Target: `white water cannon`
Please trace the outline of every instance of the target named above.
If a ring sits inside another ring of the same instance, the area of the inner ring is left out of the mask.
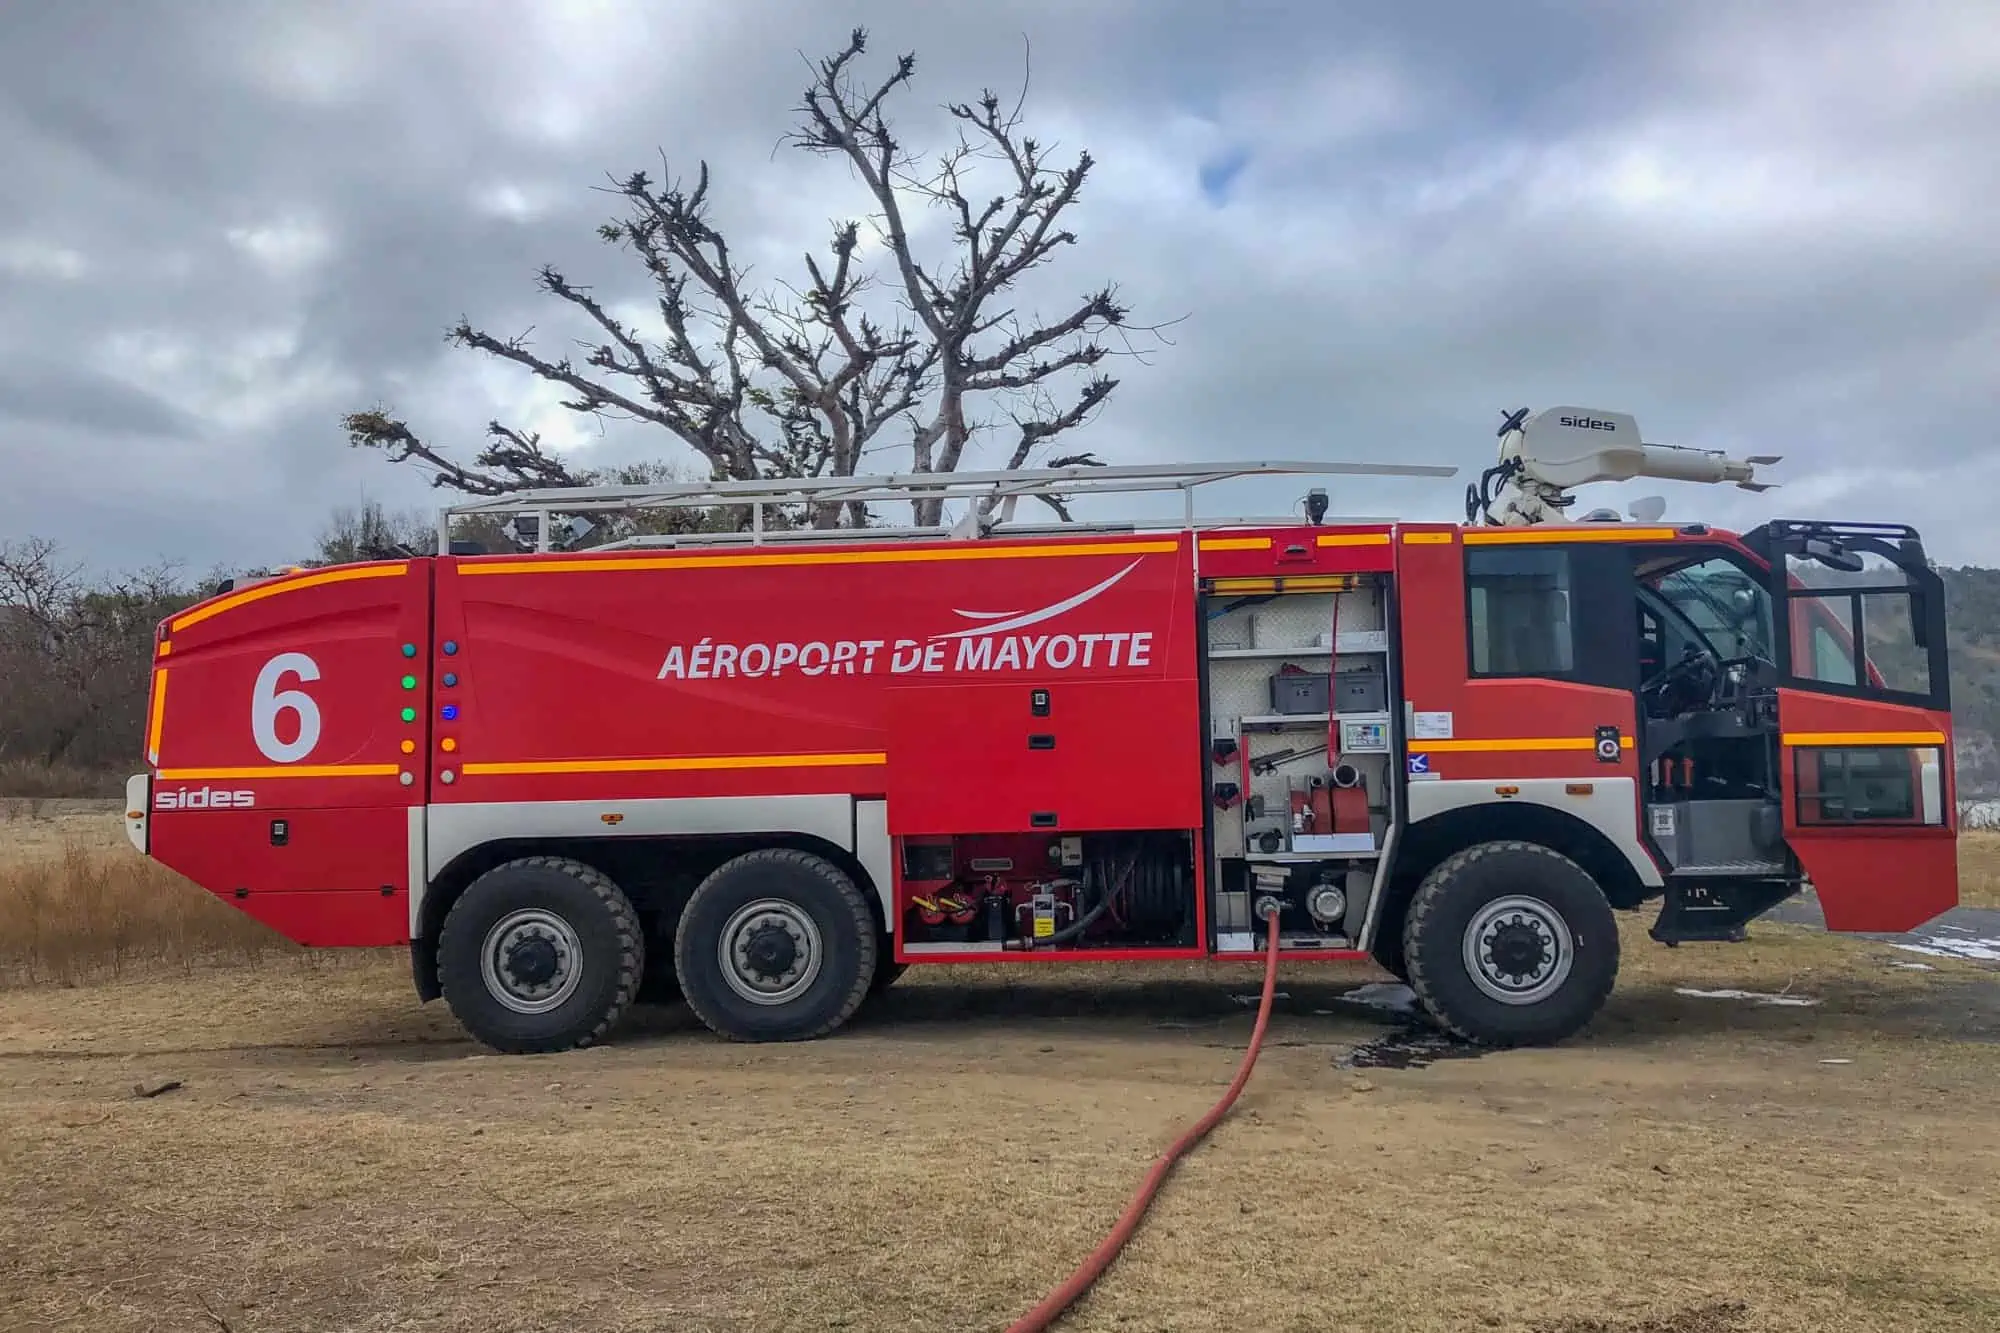
[[[1499,462],[1467,490],[1467,522],[1501,526],[1522,526],[1561,521],[1575,497],[1568,492],[1585,484],[1646,478],[1729,485],[1759,493],[1775,484],[1760,481],[1756,469],[1779,462],[1782,456],[1756,455],[1738,459],[1719,451],[1644,443],[1632,415],[1559,405],[1530,416],[1526,408],[1507,413],[1499,431]],[[1632,506],[1634,516],[1653,522],[1665,511],[1661,497],[1648,497]]]

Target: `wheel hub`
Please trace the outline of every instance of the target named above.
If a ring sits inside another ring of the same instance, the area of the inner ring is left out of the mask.
[[[772,921],[761,921],[749,930],[744,950],[746,966],[751,973],[760,979],[771,981],[779,980],[795,967],[800,953],[798,943],[784,926]]]
[[[1487,996],[1506,1005],[1527,1005],[1542,1001],[1559,990],[1569,977],[1574,961],[1574,938],[1560,913],[1542,900],[1519,895],[1501,898],[1485,905],[1469,922],[1463,938],[1463,962],[1472,981]]]
[[[803,996],[818,978],[825,962],[820,931],[807,910],[786,900],[765,899],[749,903],[732,914],[721,930],[717,953],[723,980],[736,995],[751,1003],[763,1006],[781,1005]]]
[[[1517,918],[1503,923],[1492,936],[1490,957],[1497,973],[1511,980],[1521,981],[1543,973],[1551,960],[1550,942],[1544,933],[1532,925]]]
[[[504,965],[505,971],[512,979],[526,987],[537,987],[545,985],[554,977],[560,965],[560,957],[554,944],[550,939],[538,935],[519,939],[509,947]]]
[[[567,921],[546,909],[524,909],[506,915],[487,931],[481,953],[481,977],[489,994],[503,1006],[518,1014],[541,1014],[557,1008],[570,998],[582,979],[583,950],[578,934]]]

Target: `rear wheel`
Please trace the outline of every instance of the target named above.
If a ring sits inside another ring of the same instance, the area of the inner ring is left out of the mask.
[[[867,901],[847,874],[824,858],[792,849],[764,849],[739,856],[710,873],[690,898],[677,926],[675,954],[681,989],[691,1009],[714,1032],[737,1041],[791,1041],[825,1036],[846,1022],[871,989],[878,969],[878,932]]]
[[[452,905],[439,936],[438,965],[442,993],[453,1013],[474,1038],[498,1051],[518,1054],[551,1052],[589,1045],[608,1033],[632,1002],[645,967],[645,939],[636,913],[620,888],[595,868],[563,857],[528,857],[498,866],[477,878]]]
[[[1411,902],[1403,936],[1409,983],[1433,1019],[1464,1040],[1495,1046],[1553,1044],[1574,1035],[1594,1017],[1613,987],[1619,961],[1619,943],[1613,911],[1595,881],[1569,858],[1536,843],[1509,841],[1480,844],[1453,855],[1427,875]]]

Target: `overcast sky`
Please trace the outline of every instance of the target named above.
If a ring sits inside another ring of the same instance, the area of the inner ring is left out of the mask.
[[[1335,512],[1448,517],[1491,450],[1501,408],[1569,403],[1634,413],[1650,440],[1786,455],[1769,496],[1638,482],[1612,502],[1665,492],[1672,517],[1745,525],[1775,513],[1915,521],[1946,561],[2000,563],[2000,531],[1986,518],[2000,479],[2000,29],[1992,3],[1739,0],[1735,3],[1197,3],[1193,0],[986,0],[978,4],[732,0],[268,3],[0,0],[0,537],[47,535],[108,568],[174,557],[197,568],[297,558],[334,504],[433,504],[423,477],[347,447],[338,418],[380,404],[466,458],[490,416],[544,432],[589,462],[679,456],[664,435],[573,420],[525,376],[442,341],[458,316],[560,353],[574,328],[532,284],[544,261],[622,302],[646,294],[633,261],[595,239],[606,173],[709,159],[721,222],[764,277],[795,277],[801,252],[866,203],[841,169],[776,147],[807,77],[801,55],[834,50],[857,21],[872,29],[871,70],[906,48],[921,58],[901,115],[913,140],[942,144],[937,103],[1020,86],[1024,37],[1032,42],[1031,126],[1101,165],[1072,222],[1082,239],[1032,293],[1046,308],[1111,279],[1139,320],[1182,320],[1073,443],[1117,462],[1300,457],[1457,463],[1462,479],[1337,486]],[[1224,512],[1282,509],[1297,486],[1219,497]]]

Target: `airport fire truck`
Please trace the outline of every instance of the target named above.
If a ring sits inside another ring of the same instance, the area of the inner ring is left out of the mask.
[[[1908,930],[1956,903],[1956,830],[1942,588],[1914,529],[1892,524],[1772,521],[1742,534],[1663,520],[1659,501],[1572,516],[1576,486],[1649,475],[1762,489],[1761,459],[1644,443],[1631,416],[1563,407],[1510,414],[1460,523],[1332,518],[1317,487],[1289,518],[1196,519],[1196,490],[1229,477],[1280,474],[1451,475],[1455,469],[1324,462],[1093,468],[528,491],[447,508],[435,552],[295,572],[230,587],[159,625],[146,736],[149,770],[130,781],[128,831],[138,849],[301,944],[407,947],[420,999],[443,998],[473,1037],[502,1052],[554,1051],[603,1040],[633,1002],[681,997],[712,1031],[735,1040],[801,1040],[831,1033],[911,964],[1258,959],[1275,932],[1283,960],[1371,960],[1408,983],[1438,1025],[1496,1046],[1557,1042],[1583,1028],[1612,990],[1620,949],[1615,913],[1658,904],[1650,935],[1664,944],[1739,939],[1746,923],[1810,884],[1833,931]],[[748,515],[741,532],[643,537],[566,550],[559,520],[720,505]],[[786,506],[867,504],[927,497],[968,502],[951,527],[826,529],[769,521]],[[1159,522],[1016,522],[1019,499],[1178,491],[1183,512]],[[510,516],[531,539],[485,554],[452,537],[464,516]]]

